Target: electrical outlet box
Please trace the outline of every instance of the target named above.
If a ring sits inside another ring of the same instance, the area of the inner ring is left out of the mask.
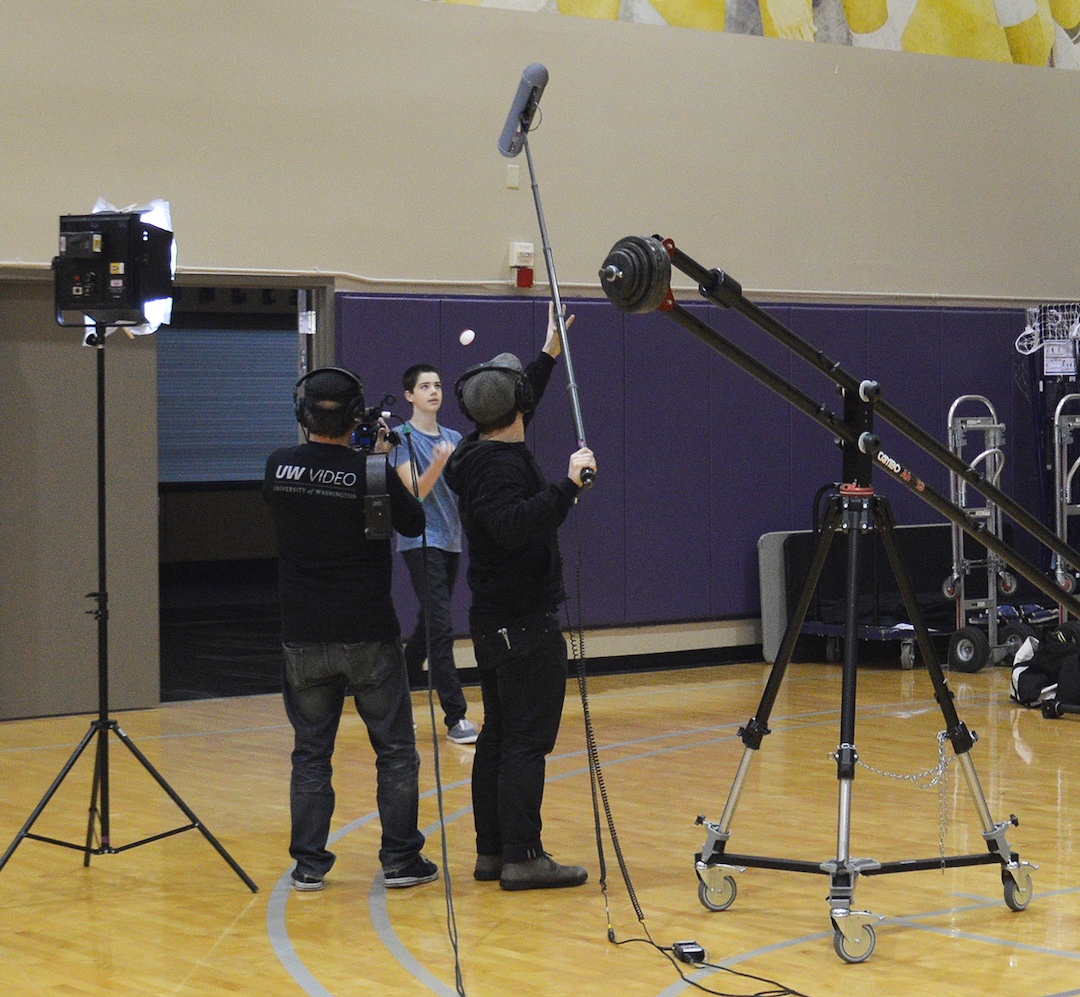
[[[512,268],[533,267],[535,258],[534,244],[530,242],[511,242],[509,246],[509,266]]]

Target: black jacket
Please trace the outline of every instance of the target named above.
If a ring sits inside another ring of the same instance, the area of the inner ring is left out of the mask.
[[[526,444],[480,439],[475,431],[458,445],[443,475],[459,498],[459,512],[468,544],[469,558],[468,582],[472,593],[469,624],[474,631],[490,632],[517,618],[554,610],[566,598],[556,530],[566,518],[579,489],[569,477],[549,484]],[[525,369],[539,401],[555,362],[544,353]]]

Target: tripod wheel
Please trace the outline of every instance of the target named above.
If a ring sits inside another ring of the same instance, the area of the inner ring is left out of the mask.
[[[706,909],[716,912],[727,910],[733,904],[737,894],[737,883],[731,875],[724,877],[720,886],[712,889],[703,881],[699,883],[698,892],[699,900]]]
[[[1003,880],[1004,903],[1013,911],[1017,912],[1025,910],[1030,904],[1033,894],[1032,880],[1029,874],[1024,873],[1019,876],[1020,882],[1006,873]]]
[[[847,938],[839,929],[834,929],[833,947],[839,957],[847,963],[861,963],[868,959],[872,953],[876,944],[876,935],[872,926],[868,924],[863,926],[858,936],[852,939]]]

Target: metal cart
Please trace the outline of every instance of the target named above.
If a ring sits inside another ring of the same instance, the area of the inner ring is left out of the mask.
[[[1069,518],[1080,514],[1080,505],[1073,501],[1072,492],[1073,479],[1080,467],[1080,455],[1076,456],[1070,465],[1071,449],[1076,431],[1080,426],[1080,412],[1066,413],[1066,409],[1072,403],[1080,401],[1080,393],[1071,393],[1062,397],[1055,408],[1054,419],[1055,461],[1056,534],[1064,541],[1068,542]],[[1065,593],[1071,593],[1077,588],[1077,566],[1069,564],[1056,552],[1053,556],[1053,568],[1056,581]],[[1067,623],[1067,613],[1064,607],[1059,605],[1059,623]]]
[[[999,661],[1015,652],[1026,637],[1035,635],[1034,627],[1014,614],[1005,614],[1011,620],[1000,627],[1003,607],[998,605],[998,591],[1007,596],[1016,593],[1018,582],[995,553],[985,549],[985,556],[969,557],[965,548],[965,535],[959,526],[952,524],[952,572],[942,585],[943,594],[956,602],[956,630],[950,640],[948,658],[951,668],[966,672],[976,672],[991,660]],[[951,405],[948,414],[948,441],[951,452],[981,474],[994,486],[998,487],[1005,460],[1003,449],[1005,429],[990,401],[985,396],[969,394],[958,397]],[[974,519],[983,523],[988,533],[1002,540],[1002,521],[1000,507],[974,492],[970,505],[968,484],[954,471],[950,471],[950,500]],[[967,579],[980,569],[985,572],[985,593],[972,594]],[[970,460],[965,453],[970,438],[978,452]]]

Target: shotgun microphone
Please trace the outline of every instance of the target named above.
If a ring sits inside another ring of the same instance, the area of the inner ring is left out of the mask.
[[[539,63],[533,63],[525,68],[498,144],[499,150],[504,157],[511,158],[516,157],[523,147],[526,135],[529,131],[542,94],[548,82],[549,74],[545,66]]]

